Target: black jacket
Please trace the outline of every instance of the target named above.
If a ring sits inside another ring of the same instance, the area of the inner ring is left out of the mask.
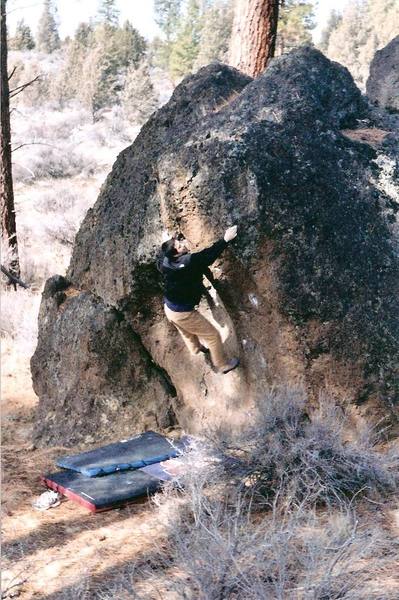
[[[177,305],[188,305],[193,307],[200,302],[201,297],[204,292],[203,277],[209,267],[220,255],[227,246],[229,244],[222,239],[216,242],[210,247],[198,252],[179,255],[172,259],[165,257],[160,259],[159,267],[164,279],[164,296],[170,302]]]

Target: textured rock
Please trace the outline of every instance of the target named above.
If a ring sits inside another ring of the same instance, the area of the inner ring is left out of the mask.
[[[95,441],[98,436],[102,439],[126,436],[138,426],[161,429],[176,424],[172,404],[176,393],[167,376],[155,366],[142,345],[139,338],[125,321],[123,315],[112,308],[105,306],[101,299],[86,291],[80,292],[71,286],[65,278],[57,276],[48,280],[45,287],[41,306],[39,343],[31,362],[31,367],[35,390],[40,400],[34,435],[38,442],[68,445],[87,440]]]
[[[182,426],[196,432],[207,421],[228,420],[235,423],[248,416],[246,411],[268,384],[304,382],[314,399],[325,386],[339,399],[363,401],[372,399],[392,405],[395,397],[395,369],[398,363],[398,263],[394,241],[394,224],[397,207],[389,190],[379,185],[381,171],[374,148],[350,139],[340,131],[356,128],[358,119],[368,117],[368,109],[348,70],[308,47],[275,60],[263,75],[253,81],[225,65],[213,64],[182,81],[169,102],[145,124],[134,144],[119,155],[95,205],[88,213],[77,235],[67,278],[75,289],[86,291],[125,318],[156,365],[166,373],[176,390],[175,413]],[[225,376],[216,375],[203,359],[189,356],[175,330],[164,319],[160,281],[154,260],[164,232],[183,231],[195,250],[211,243],[232,223],[239,223],[239,238],[214,267],[218,305],[212,313],[221,328],[229,351],[241,354],[242,368]],[[48,347],[58,330],[58,308],[43,301],[40,320],[41,335],[35,362],[44,382],[51,376],[56,364]],[[79,330],[82,310],[71,303],[68,322],[71,332]],[[149,401],[123,383],[119,390],[127,390],[140,411]],[[48,402],[56,405],[60,389],[47,391]],[[107,376],[91,393],[109,385]],[[67,348],[59,360],[71,363]],[[57,379],[61,389],[69,377]]]
[[[366,86],[366,91],[368,96],[373,102],[381,107],[391,111],[399,112],[399,34],[382,49],[376,52],[370,66],[370,74]]]

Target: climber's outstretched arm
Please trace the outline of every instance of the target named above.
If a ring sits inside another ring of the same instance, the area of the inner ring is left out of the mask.
[[[225,231],[224,237],[216,242],[211,246],[199,252],[193,253],[191,254],[190,263],[193,266],[200,266],[204,268],[212,264],[221,254],[227,246],[229,242],[235,238],[237,234],[237,226],[232,226]]]

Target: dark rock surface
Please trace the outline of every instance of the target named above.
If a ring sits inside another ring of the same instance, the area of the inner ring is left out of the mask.
[[[146,428],[164,429],[176,423],[172,406],[176,393],[166,374],[155,366],[138,337],[124,319],[122,314],[110,307],[106,307],[100,298],[86,291],[79,292],[63,277],[55,276],[47,281],[43,294],[40,317],[41,328],[39,345],[31,363],[35,391],[40,399],[34,435],[36,440],[44,443],[68,445],[83,441],[94,442],[99,438],[128,436],[137,423]]]
[[[366,84],[366,91],[369,98],[377,105],[390,111],[399,112],[399,35],[393,39],[381,50],[377,51],[370,65],[370,74]]]
[[[315,50],[305,48],[273,61],[263,76],[253,81],[226,65],[212,64],[181,82],[169,102],[148,120],[134,143],[119,155],[96,203],[88,213],[77,235],[67,278],[83,299],[68,302],[68,336],[79,341],[83,322],[86,336],[95,335],[90,314],[99,310],[102,316],[117,313],[132,329],[154,364],[147,395],[141,393],[141,368],[136,371],[133,379],[119,378],[120,415],[126,394],[139,414],[146,412],[150,396],[163,387],[158,373],[166,373],[178,395],[173,404],[178,422],[191,431],[198,431],[207,421],[239,421],[267,384],[303,382],[314,399],[325,388],[342,401],[370,402],[393,407],[398,356],[398,262],[394,223],[397,207],[391,187],[384,180],[378,152],[367,144],[349,139],[340,131],[358,127],[359,119],[368,118],[368,108],[347,70]],[[164,320],[160,282],[154,260],[164,232],[182,231],[196,249],[215,241],[232,222],[239,225],[239,237],[214,268],[218,303],[212,314],[221,327],[229,351],[241,354],[242,367],[226,376],[216,375],[202,358],[188,356],[176,331]],[[38,348],[33,360],[33,375],[41,405],[56,408],[62,396],[65,410],[74,396],[76,404],[89,395],[107,397],[111,378],[105,374],[97,382],[77,381],[72,349],[62,342],[57,293],[49,300],[43,297]],[[171,406],[171,394],[151,399],[151,406]],[[93,368],[100,364],[106,374],[107,355],[100,359],[91,355]],[[90,354],[86,345],[77,341],[82,364]],[[124,369],[137,353],[136,345],[131,343]],[[128,342],[117,325],[117,348]],[[99,437],[106,431],[97,418],[95,424]],[[103,326],[101,340],[105,346],[108,333]],[[64,349],[57,356],[52,349],[59,345]],[[94,310],[93,301],[102,306]]]

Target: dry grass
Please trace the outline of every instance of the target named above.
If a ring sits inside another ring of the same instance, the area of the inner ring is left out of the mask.
[[[125,565],[124,569],[98,587],[88,580],[81,599],[137,599],[238,600],[245,598],[256,600],[334,600],[392,599],[397,597],[399,582],[395,576],[384,589],[384,577],[393,570],[398,544],[392,530],[380,517],[395,485],[390,454],[375,451],[364,431],[357,440],[343,442],[345,420],[333,412],[320,411],[311,422],[304,414],[302,391],[288,389],[267,394],[256,425],[245,432],[221,453],[221,443],[198,442],[186,457],[186,476],[164,488],[163,492],[154,497],[153,513],[165,530],[154,543],[152,552]],[[269,472],[272,464],[275,479],[259,480],[261,472]],[[374,500],[364,499],[365,485],[369,494],[373,488]],[[298,472],[304,473],[303,481],[298,485]],[[279,464],[284,477],[277,477]],[[265,495],[265,485],[270,485],[270,492]],[[246,448],[239,445],[245,439]]]
[[[346,418],[337,410],[328,410],[323,406],[310,419],[305,410],[306,398],[301,390],[268,391],[252,425],[233,438],[227,431],[214,433],[187,456],[187,476],[156,496],[152,505],[139,505],[89,518],[84,510],[67,502],[45,514],[32,511],[31,499],[42,491],[38,478],[40,472],[51,468],[60,449],[38,450],[31,446],[30,439],[35,398],[30,388],[29,359],[35,347],[40,292],[47,275],[65,272],[75,233],[119,150],[129,144],[138,130],[127,126],[117,108],[104,113],[102,120],[93,125],[90,116],[75,105],[60,111],[50,105],[37,108],[39,89],[33,89],[13,114],[14,143],[34,143],[15,152],[16,205],[22,276],[32,287],[28,290],[3,289],[2,319],[4,396],[8,400],[3,423],[5,481],[4,486],[4,541],[6,545],[4,598],[63,600],[166,599],[220,600],[263,599],[306,600],[389,600],[399,597],[399,584],[394,571],[397,547],[385,497],[396,489],[397,454],[377,452],[374,437],[365,431],[348,442]],[[33,62],[29,67],[33,73],[41,66]],[[57,68],[56,62],[50,62],[48,70]]]
[[[382,575],[392,568],[398,546],[390,533],[360,505],[348,502],[337,508],[316,510],[303,504],[286,509],[277,502],[267,511],[254,510],[247,494],[227,487],[210,467],[209,456],[201,449],[194,452],[188,459],[189,474],[185,477],[184,488],[169,486],[154,498],[155,512],[167,531],[160,537],[150,557],[133,561],[113,580],[105,584],[91,596],[89,590],[84,598],[112,599],[150,599],[157,598],[197,600],[239,600],[248,598],[254,600],[328,600],[339,599],[350,600],[394,598],[399,589],[399,582],[390,590],[381,590]]]
[[[29,285],[29,291],[18,288],[16,292],[5,284],[7,280],[2,276],[2,300],[1,335],[3,342],[3,369],[14,373],[22,358],[27,367],[34,350],[37,336],[37,322],[41,290],[47,278],[56,273],[64,274],[68,265],[75,235],[86,212],[93,205],[100,187],[118,152],[132,141],[138,130],[124,121],[118,107],[107,112],[102,120],[93,125],[89,113],[77,105],[71,105],[60,111],[42,98],[40,107],[20,102],[12,114],[13,124],[13,147],[25,144],[13,154],[13,166],[17,230],[22,281]],[[8,265],[11,259],[6,242],[2,240],[2,264]],[[46,68],[54,67],[52,61]]]
[[[313,412],[310,418],[306,411],[307,399],[303,389],[281,388],[268,391],[258,405],[254,419],[238,436],[232,437],[227,431],[220,431],[212,436],[213,451],[221,456],[224,478],[232,482],[237,488],[247,489],[260,504],[271,505],[277,497],[291,507],[305,503],[309,505],[323,504],[339,504],[360,494],[365,494],[374,497],[397,491],[399,482],[399,452],[394,448],[383,453],[376,450],[376,446],[381,440],[378,432],[364,429],[358,432],[353,431],[341,408],[335,407],[332,398],[320,397],[320,408]],[[350,430],[351,440],[347,439]]]

